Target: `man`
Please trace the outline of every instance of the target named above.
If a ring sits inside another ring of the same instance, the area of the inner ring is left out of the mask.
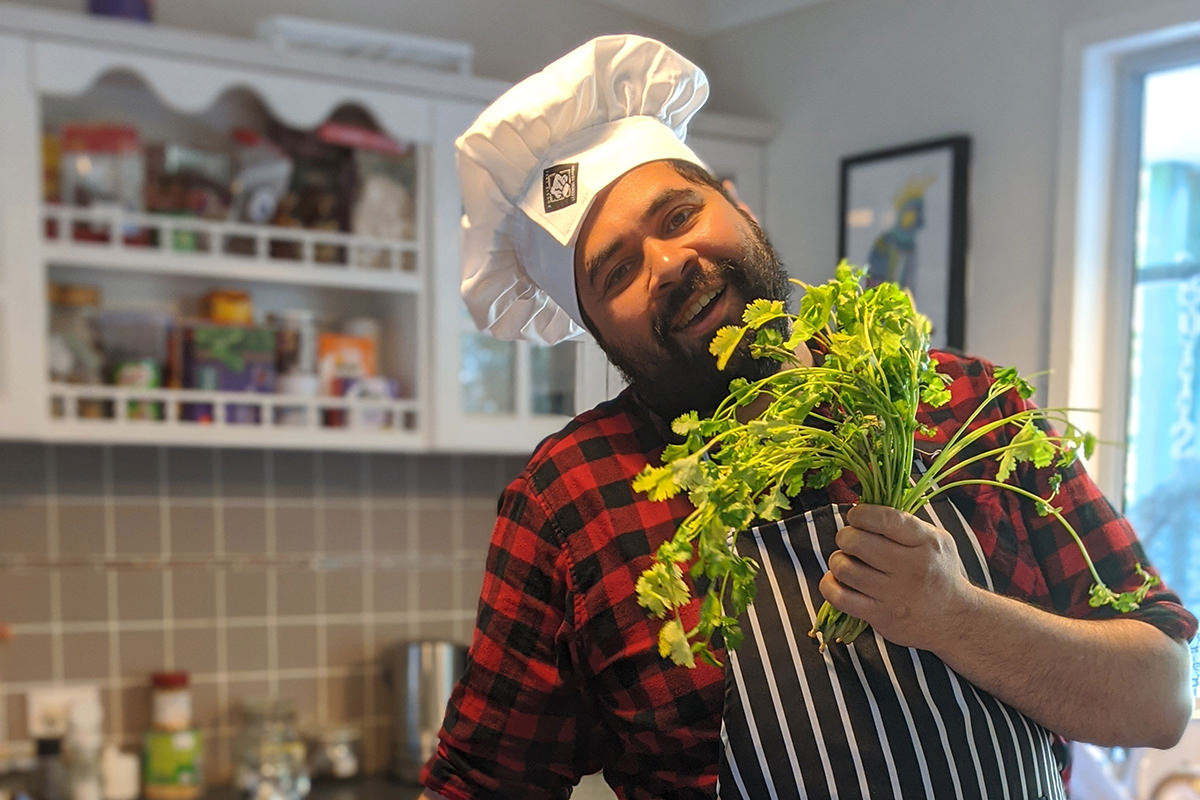
[[[707,665],[679,668],[657,653],[658,624],[636,603],[634,583],[689,509],[685,498],[655,503],[633,493],[629,481],[670,441],[669,420],[685,408],[712,409],[735,374],[754,376],[772,368],[744,356],[726,373],[718,373],[706,345],[718,327],[736,321],[748,300],[786,297],[785,273],[757,225],[718,185],[682,141],[688,120],[708,95],[703,72],[656,41],[621,35],[591,41],[505,93],[458,141],[465,216],[463,294],[479,326],[498,335],[553,344],[588,328],[632,385],[543,442],[501,498],[468,667],[449,704],[438,750],[424,770],[427,798],[565,798],[581,776],[601,769],[620,797],[703,798],[722,796],[761,796],[755,786],[791,782],[778,796],[962,796],[1062,796],[1048,732],[1094,742],[1167,747],[1177,741],[1191,712],[1187,640],[1197,624],[1164,587],[1157,587],[1137,611],[1119,619],[1086,605],[1087,581],[1062,534],[1026,504],[984,490],[959,496],[952,511],[924,520],[881,507],[859,506],[827,533],[828,568],[805,578],[836,606],[871,623],[876,635],[818,663],[792,691],[768,681],[788,726],[755,725],[732,695],[755,681]],[[1064,510],[1114,577],[1133,576],[1133,563],[1144,558],[1133,534],[1080,470],[1064,481]],[[945,356],[956,397],[982,396],[991,377],[988,364]],[[797,511],[837,513],[857,497],[848,478],[797,499]],[[943,431],[963,423],[956,403],[922,418]],[[816,712],[835,700],[844,722]],[[751,663],[742,654],[717,653],[732,665]]]

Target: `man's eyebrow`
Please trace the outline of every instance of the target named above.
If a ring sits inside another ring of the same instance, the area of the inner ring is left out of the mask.
[[[648,205],[640,217],[639,223],[644,224],[655,216],[666,206],[684,197],[692,197],[699,198],[700,194],[691,188],[668,188],[659,193]],[[586,262],[585,271],[588,277],[589,284],[594,288],[596,275],[602,265],[614,255],[620,248],[622,244],[621,239],[616,239],[603,248],[600,252]]]

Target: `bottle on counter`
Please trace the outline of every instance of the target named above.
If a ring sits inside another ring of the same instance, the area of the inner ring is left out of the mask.
[[[193,728],[191,699],[187,671],[157,672],[152,677],[153,692],[152,705],[152,730],[146,733],[143,740],[143,797],[147,800],[195,800],[203,791],[203,743],[201,732]]]
[[[295,710],[288,700],[276,697],[244,700],[241,705],[242,728],[233,743],[233,757],[235,768],[235,781],[244,796],[256,800],[301,800],[309,793],[311,782],[306,756],[305,744],[297,729]]]
[[[102,730],[103,710],[98,696],[90,695],[73,701],[68,710],[68,724],[63,746],[70,800],[102,800],[100,757],[103,741]]]

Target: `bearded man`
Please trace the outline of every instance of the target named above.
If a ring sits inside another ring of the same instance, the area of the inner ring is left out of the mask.
[[[1063,797],[1064,737],[1109,743],[1167,746],[1177,741],[1191,712],[1188,649],[1197,622],[1165,587],[1157,586],[1137,611],[1118,619],[1087,606],[1088,575],[1069,559],[1075,545],[1032,507],[981,489],[920,517],[858,505],[852,475],[797,498],[795,519],[773,526],[801,556],[829,565],[800,575],[805,599],[784,608],[798,629],[808,629],[814,595],[871,623],[874,633],[835,653],[801,645],[798,653],[759,638],[758,653],[715,653],[730,668],[676,666],[657,651],[659,624],[638,605],[634,585],[691,508],[685,496],[654,503],[632,491],[631,481],[672,440],[671,418],[688,409],[712,410],[735,377],[760,378],[778,365],[741,354],[719,372],[707,344],[755,298],[787,299],[787,274],[761,231],[683,142],[688,121],[708,95],[701,70],[657,41],[616,35],[589,42],[508,91],[456,142],[465,213],[462,293],[478,326],[498,336],[551,344],[589,331],[630,382],[620,395],[579,416],[541,444],[501,497],[466,671],[451,697],[436,753],[422,771],[426,798],[565,798],[582,776],[599,770],[622,798],[823,797]],[[1135,576],[1133,563],[1146,561],[1135,536],[1079,468],[1063,480],[1064,513],[1117,574]],[[922,411],[924,424],[952,430],[991,383],[990,364],[938,354],[956,401],[936,418]],[[699,601],[683,611],[684,627],[695,624]],[[802,362],[821,357],[802,347]]]

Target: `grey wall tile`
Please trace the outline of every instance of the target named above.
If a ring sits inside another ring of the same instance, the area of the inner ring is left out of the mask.
[[[306,503],[302,505],[283,505],[275,508],[275,529],[276,551],[280,553],[313,553],[316,549],[316,531],[315,506]]]
[[[275,496],[281,498],[307,499],[313,497],[316,488],[315,477],[315,457],[313,453],[305,451],[277,451],[270,454],[272,467]]]
[[[46,462],[45,455],[48,446],[40,443],[10,442],[1,442],[0,447],[0,496],[5,495],[21,496],[30,495],[43,495],[46,491]]]
[[[228,506],[222,509],[223,519],[224,546],[227,553],[249,553],[262,555],[266,552],[267,536],[267,519],[265,507]]]
[[[384,500],[403,500],[412,494],[413,488],[409,484],[410,475],[415,472],[414,461],[420,463],[420,457],[407,454],[373,454],[368,456],[371,481],[369,489],[373,498]]]
[[[328,553],[361,553],[364,545],[364,536],[363,511],[359,508],[341,505],[326,508],[322,511],[324,522],[324,551]]]
[[[361,667],[365,660],[365,633],[363,625],[359,623],[331,624],[327,626],[325,663],[331,667]]]
[[[51,582],[49,573],[43,570],[32,572],[15,571],[0,574],[0,619],[8,623],[44,623],[50,620],[51,606]]]
[[[409,521],[409,512],[407,507],[384,506],[386,507],[374,507],[370,509],[372,532],[376,552],[391,551],[405,551],[408,547]]]
[[[234,570],[226,573],[225,581],[226,589],[226,613],[230,618],[245,617],[261,617],[267,614],[267,584],[264,572],[256,570]]]
[[[326,576],[325,606],[324,612],[330,614],[347,614],[363,612],[364,607],[363,600],[364,572],[359,569],[340,569],[327,571]]]
[[[193,682],[190,688],[192,699],[194,723],[197,727],[211,729],[224,724],[228,717],[227,711],[220,702],[220,691],[216,683],[206,682]]]
[[[58,537],[60,553],[65,556],[96,555],[105,553],[105,543],[106,511],[102,504],[77,504],[58,506]]]
[[[162,620],[164,616],[164,598],[163,573],[159,570],[127,570],[118,573],[117,586],[117,604],[120,620]]]
[[[0,550],[6,554],[46,556],[48,552],[48,519],[47,506],[44,501],[28,497],[9,497],[0,496]]]
[[[186,670],[190,673],[214,673],[218,669],[217,646],[217,630],[208,626],[200,628],[191,628],[177,629],[172,632],[174,664],[177,668]]]
[[[513,476],[503,471],[503,466],[498,458],[487,456],[465,457],[458,462],[461,476],[461,490],[464,497],[497,497],[503,488]]]
[[[312,571],[286,570],[279,572],[276,583],[277,591],[277,613],[281,616],[307,616],[317,613],[317,577]]]
[[[417,574],[419,611],[449,611],[458,608],[458,598],[454,593],[454,574],[452,570],[436,568],[421,569]]]
[[[278,661],[281,669],[313,668],[317,666],[319,652],[316,626],[309,624],[302,625],[280,625],[277,630],[278,642]],[[315,683],[313,689],[315,693]]]
[[[63,622],[92,622],[105,621],[109,618],[108,595],[109,573],[91,569],[62,570],[61,614]]]
[[[112,448],[113,483],[112,490],[118,496],[156,496],[160,493],[162,473],[159,461],[160,447],[121,446]]]
[[[418,526],[416,534],[417,551],[422,554],[448,555],[453,552],[455,539],[454,534],[454,521],[445,505],[423,502],[417,513]]]
[[[462,515],[462,548],[470,550],[476,549],[484,550],[488,548],[497,518],[497,510],[494,504],[477,501],[463,502]]]
[[[422,457],[416,480],[415,493],[418,497],[433,499],[446,498],[454,495],[454,489],[452,483],[452,471],[453,457],[448,455],[431,455]]]
[[[126,731],[140,734],[150,729],[152,722],[152,703],[151,680],[150,674],[146,674],[141,685],[128,687],[120,690],[119,694],[123,718],[123,726]]]
[[[189,503],[184,505],[172,505],[169,511],[170,527],[170,546],[173,553],[211,554],[215,552],[215,529],[216,525],[215,510],[210,504],[194,505]]]
[[[64,678],[68,681],[90,681],[101,680],[109,676],[109,636],[107,632],[80,632],[64,634],[62,639],[64,666]]]
[[[158,555],[162,553],[163,517],[163,510],[158,503],[126,502],[118,502],[114,509],[116,553],[127,555]]]
[[[7,731],[8,738],[11,742],[28,738],[26,698],[24,694],[11,694],[1,700],[5,703]]]
[[[172,614],[176,619],[213,619],[217,614],[216,597],[216,579],[214,571],[200,567],[194,568],[183,568],[172,570]]]
[[[355,498],[363,496],[363,466],[366,456],[360,453],[322,452],[320,456],[321,470],[321,488],[325,497],[333,499]]]
[[[104,448],[91,446],[60,445],[54,451],[55,478],[56,482],[55,490],[58,495],[70,495],[103,496],[105,489],[103,478]]]
[[[397,612],[407,610],[410,583],[416,578],[413,571],[405,569],[377,570],[374,575],[372,610],[377,613]]]
[[[298,721],[303,728],[307,722],[309,726],[317,717],[318,680],[314,678],[302,678],[294,679],[284,678],[279,681],[278,688],[278,696],[290,702],[297,716]]]
[[[230,627],[225,632],[227,647],[227,667],[232,672],[265,670],[269,665],[268,648],[268,630],[266,626],[253,625],[246,627]]]
[[[216,451],[210,448],[170,448],[167,454],[167,465],[169,494],[173,497],[212,497],[215,493],[214,474]]]
[[[227,497],[250,498],[265,496],[266,464],[266,456],[263,451],[255,450],[222,449],[217,452],[218,467],[221,483],[221,495]]]
[[[5,681],[17,682],[30,681],[46,681],[53,678],[52,639],[49,634],[26,633],[16,637],[0,648],[0,675],[4,676]]]
[[[118,634],[120,663],[122,675],[144,679],[148,687],[152,672],[163,670],[166,660],[164,633],[160,630],[123,630]]]

